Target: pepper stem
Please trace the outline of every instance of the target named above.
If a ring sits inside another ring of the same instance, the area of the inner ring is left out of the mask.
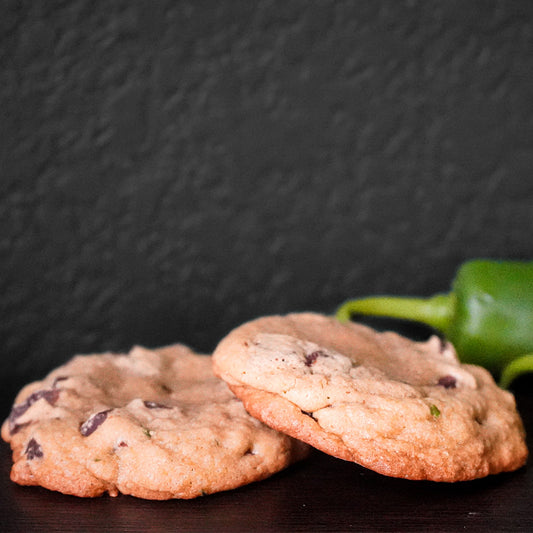
[[[439,294],[429,298],[413,298],[382,296],[350,300],[341,305],[336,312],[337,319],[344,322],[349,321],[353,315],[370,315],[410,320],[424,323],[445,334],[450,325],[454,311],[455,303],[455,296],[452,292],[448,294]]]
[[[499,382],[499,386],[504,389],[508,389],[513,380],[525,373],[533,372],[533,354],[526,354],[515,359],[505,366],[501,374]]]

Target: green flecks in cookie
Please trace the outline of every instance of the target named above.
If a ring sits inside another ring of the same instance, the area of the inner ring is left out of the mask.
[[[441,416],[441,412],[437,406],[433,404],[430,404],[429,408],[431,415],[437,418]]]

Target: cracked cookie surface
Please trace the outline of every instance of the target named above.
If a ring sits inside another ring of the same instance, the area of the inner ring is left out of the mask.
[[[13,455],[12,480],[23,485],[38,485],[68,494],[87,497],[108,493],[115,496],[121,493],[149,499],[190,498],[233,488],[265,478],[307,455],[308,446],[270,428],[249,415],[225,383],[213,374],[211,356],[196,354],[182,344],[154,350],[136,347],[128,354],[102,354],[78,356],[50,373],[44,380],[27,385],[18,395],[9,417],[2,426],[2,437],[11,444]]]
[[[341,323],[334,318],[312,313],[301,313],[284,316],[263,317],[238,327],[220,342],[213,355],[214,372],[226,381],[251,414],[275,429],[302,440],[331,455],[355,462],[388,476],[449,482],[473,479],[504,471],[516,470],[526,462],[527,451],[523,426],[512,394],[499,388],[489,373],[481,367],[460,364],[452,345],[435,336],[424,342],[415,342],[392,332],[379,333],[361,324]]]

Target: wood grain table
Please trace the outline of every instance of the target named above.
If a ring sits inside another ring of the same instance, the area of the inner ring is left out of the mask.
[[[356,465],[316,452],[308,459],[266,480],[234,490],[191,500],[151,501],[125,496],[82,499],[64,495],[37,487],[22,487],[10,482],[9,475],[11,463],[9,445],[0,441],[0,531],[5,532],[145,532],[188,531],[244,532],[351,531],[484,531],[533,531],[533,467],[527,466],[516,472],[497,475],[476,481],[451,484],[409,481],[385,477]],[[521,380],[516,391],[517,402],[529,435],[533,433],[533,378]],[[6,396],[1,413],[9,412]],[[528,445],[532,449],[532,439],[528,436]]]

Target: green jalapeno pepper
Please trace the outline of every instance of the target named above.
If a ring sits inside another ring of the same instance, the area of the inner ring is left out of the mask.
[[[455,347],[462,362],[482,365],[500,378],[500,385],[506,387],[519,375],[533,370],[533,262],[486,260],[477,259],[466,262],[459,269],[453,282],[451,292],[427,298],[412,298],[381,296],[346,301],[335,313],[339,320],[346,321],[356,314],[390,317],[416,321],[427,324],[443,334]]]

